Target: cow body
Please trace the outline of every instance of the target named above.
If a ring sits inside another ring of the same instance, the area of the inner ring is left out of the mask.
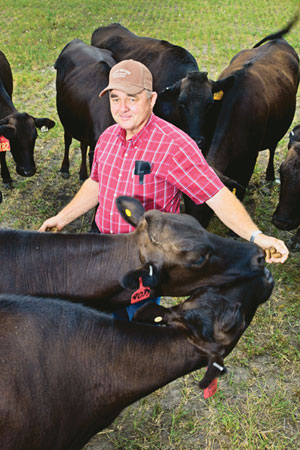
[[[38,119],[26,113],[19,113],[12,102],[13,80],[11,69],[9,63],[4,54],[0,50],[0,134],[7,138],[10,143],[10,149],[16,165],[16,170],[19,175],[26,177],[33,176],[36,171],[34,160],[34,147],[37,136],[36,128],[46,127],[48,129],[52,128],[55,124],[55,122],[47,118]],[[6,152],[0,152],[1,174],[4,184],[9,186],[13,183],[6,163]]]
[[[155,210],[145,212],[139,201],[126,197],[119,199],[118,205],[123,218],[136,227],[135,232],[118,235],[70,234],[59,234],[12,230],[0,230],[0,259],[3,263],[1,273],[0,292],[64,298],[77,302],[83,300],[88,304],[101,309],[108,307],[112,309],[128,304],[130,297],[128,290],[120,285],[120,281],[130,271],[140,271],[139,275],[151,289],[152,298],[162,295],[173,295],[180,296],[189,295],[201,286],[221,286],[250,277],[264,275],[264,252],[254,244],[226,239],[207,232],[194,218],[188,215],[165,213]],[[153,276],[149,274],[151,264],[153,271]],[[138,283],[131,288],[138,288]],[[127,217],[128,209],[131,215]]]
[[[232,349],[250,321],[245,306],[246,300],[241,296],[242,303],[233,302],[217,293],[203,291],[176,307],[162,309],[163,327],[139,323],[114,320],[109,316],[79,305],[73,305],[68,302],[52,299],[0,295],[0,364],[1,368],[0,389],[0,439],[2,447],[6,450],[80,450],[92,436],[110,424],[125,407],[178,377],[208,365],[208,369],[200,383],[201,388],[206,388],[213,378],[224,373],[223,360]],[[264,284],[264,277],[260,276],[260,291],[255,293],[251,288],[254,279],[246,281],[249,303],[257,305],[269,297],[274,283],[268,276],[268,284]]]
[[[90,147],[90,162],[92,162],[94,148],[100,135],[106,128],[114,123],[113,119],[110,113],[108,97],[99,98],[100,91],[106,87],[108,83],[108,77],[110,69],[115,63],[110,51],[100,49],[87,45],[79,39],[74,39],[66,45],[55,62],[55,68],[57,72],[56,81],[56,97],[57,111],[64,129],[65,152],[61,168],[61,172],[67,177],[69,174],[69,150],[73,137],[80,142],[82,154],[82,161],[80,169],[80,180],[88,178],[86,160],[87,148]]]
[[[272,222],[278,228],[284,230],[292,230],[297,228],[300,224],[300,125],[298,125],[291,131],[288,147],[288,152],[286,158],[282,163],[280,167],[280,196],[278,205],[275,212],[274,211]],[[300,243],[300,236],[298,231],[297,235],[297,239]]]
[[[208,164],[246,188],[252,175],[259,150],[270,149],[270,158],[266,175],[267,180],[274,180],[274,167],[273,163],[274,153],[278,142],[284,135],[293,120],[296,104],[296,95],[299,82],[299,59],[297,53],[281,36],[290,30],[291,24],[283,30],[263,40],[272,39],[260,47],[257,43],[254,48],[241,51],[232,59],[229,65],[221,74],[217,83],[222,82],[224,86],[218,85],[213,89],[218,90],[218,86],[222,88],[222,97],[218,102],[217,115],[214,119],[214,131],[206,157]],[[192,213],[205,227],[208,223],[211,212],[206,205],[193,207]],[[242,199],[245,191],[241,190],[238,196]]]
[[[111,51],[114,58],[117,62],[127,59],[133,59],[141,62],[148,67],[153,76],[153,90],[159,94],[153,111],[162,118],[172,123],[185,131],[200,145],[201,139],[198,132],[198,112],[197,108],[202,99],[190,97],[186,98],[185,85],[185,80],[189,72],[193,72],[192,82],[195,89],[198,82],[198,65],[195,59],[186,49],[163,40],[139,36],[133,33],[119,23],[114,23],[107,26],[97,28],[92,35],[91,44],[101,49],[105,48]]]

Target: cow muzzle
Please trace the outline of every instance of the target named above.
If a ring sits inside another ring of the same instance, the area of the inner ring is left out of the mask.
[[[16,172],[20,175],[24,177],[30,177],[36,174],[36,170],[35,166],[32,167],[28,169],[21,166],[17,166],[16,168]]]

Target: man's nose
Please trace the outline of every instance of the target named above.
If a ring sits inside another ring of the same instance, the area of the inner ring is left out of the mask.
[[[127,111],[129,109],[129,105],[127,100],[125,99],[123,100],[121,100],[120,106],[120,110],[123,111]]]

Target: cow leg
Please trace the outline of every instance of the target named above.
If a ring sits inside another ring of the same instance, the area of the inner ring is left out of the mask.
[[[243,157],[244,158],[239,158],[231,162],[229,167],[225,174],[227,176],[236,181],[240,184],[246,188],[243,190],[237,190],[237,197],[242,201],[246,192],[246,189],[253,173],[257,158],[257,153],[252,156],[247,158]]]
[[[81,142],[80,144],[81,152],[81,157],[82,157],[79,175],[80,179],[80,181],[83,181],[87,179],[88,177],[86,159],[87,155],[87,151],[88,145],[85,143]]]
[[[12,179],[9,172],[6,161],[6,152],[0,152],[0,156],[1,172],[1,176],[5,187],[8,188],[12,188]]]
[[[273,181],[275,180],[274,165],[274,157],[275,151],[277,144],[275,145],[270,147],[269,150],[269,159],[267,168],[266,173],[266,180],[269,181]]]
[[[69,170],[69,164],[70,166],[69,159],[69,152],[70,146],[72,142],[72,136],[65,131],[64,132],[64,146],[65,144],[64,156],[60,170],[64,178],[69,178],[70,175]]]

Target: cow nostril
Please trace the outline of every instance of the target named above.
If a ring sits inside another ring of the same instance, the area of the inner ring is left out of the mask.
[[[258,262],[258,264],[260,268],[264,268],[265,266],[265,255],[261,256],[259,256],[257,260]]]
[[[254,257],[253,255],[252,262],[252,263],[255,268],[260,268],[258,269],[264,270],[265,266],[265,255],[264,251],[260,248],[258,248],[258,253],[257,251]]]

